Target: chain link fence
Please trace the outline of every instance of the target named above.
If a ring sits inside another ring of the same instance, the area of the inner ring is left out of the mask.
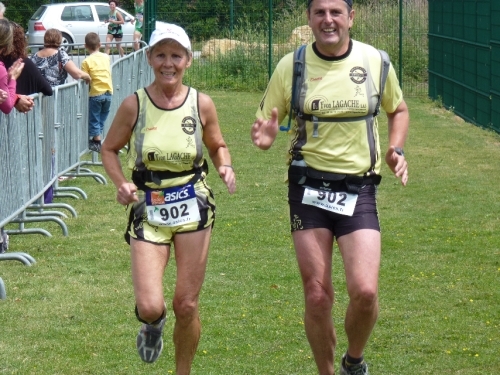
[[[195,59],[186,76],[186,82],[202,90],[217,89],[248,91],[263,91],[274,68],[280,59],[299,45],[310,41],[312,36],[307,27],[306,0],[177,0],[161,1],[156,0],[156,14],[152,17],[146,13],[146,18],[175,23],[184,27],[192,40]],[[356,15],[351,33],[353,38],[387,51],[398,74],[406,96],[427,96],[428,34],[428,5],[426,0],[354,0]],[[26,1],[14,0],[7,7],[6,17],[12,19],[26,27],[30,17],[43,2],[31,0]],[[133,13],[133,0],[120,0],[119,6]]]
[[[179,6],[186,1],[174,0],[164,5],[158,4],[157,19],[179,24],[186,28],[200,57],[188,71],[187,80],[196,87],[244,90],[264,90],[270,75],[281,57],[295,49],[298,45],[312,41],[312,35],[307,27],[306,0],[253,0],[250,6],[243,1],[209,1],[213,8],[200,9],[201,1],[197,2],[189,12]],[[427,96],[428,28],[427,0],[386,0],[358,1],[354,0],[356,15],[351,33],[353,38],[387,51],[398,74],[406,96]]]

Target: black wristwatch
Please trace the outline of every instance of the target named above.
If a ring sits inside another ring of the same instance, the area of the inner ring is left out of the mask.
[[[406,155],[404,153],[404,150],[400,147],[395,147],[394,151],[399,155],[402,156]]]

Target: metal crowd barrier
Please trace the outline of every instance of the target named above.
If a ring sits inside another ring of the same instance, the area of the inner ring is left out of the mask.
[[[25,228],[26,223],[56,222],[61,228],[64,236],[68,236],[68,230],[64,220],[68,216],[57,209],[67,209],[73,217],[77,217],[76,210],[68,203],[44,203],[44,193],[53,187],[53,197],[62,198],[87,199],[85,192],[80,188],[68,186],[60,187],[57,178],[64,176],[92,177],[99,183],[106,184],[106,178],[86,167],[101,164],[96,153],[88,150],[88,86],[82,81],[73,81],[54,88],[53,96],[45,96],[41,94],[32,95],[35,103],[34,109],[26,114],[19,113],[14,108],[8,116],[0,112],[0,229],[9,224],[16,223],[18,228],[5,230],[9,235],[30,234],[40,234],[51,237],[52,233],[40,227]],[[106,122],[103,136],[105,136],[119,106],[125,97],[151,82],[152,73],[147,63],[145,47],[112,63],[113,96],[110,113]],[[8,252],[0,255],[0,260],[17,260],[26,265],[35,264],[35,259],[25,252]],[[0,300],[6,296],[4,282],[0,277]],[[90,152],[92,153],[90,161],[82,158]]]

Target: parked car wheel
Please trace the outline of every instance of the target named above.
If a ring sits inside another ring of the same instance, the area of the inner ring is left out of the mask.
[[[72,50],[73,46],[72,47],[73,42],[72,38],[67,34],[66,33],[62,33],[62,38],[61,49],[62,49],[68,53]]]

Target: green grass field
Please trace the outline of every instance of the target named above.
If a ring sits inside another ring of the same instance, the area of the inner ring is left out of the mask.
[[[405,149],[410,169],[409,185],[404,189],[384,165],[378,200],[382,230],[383,254],[380,281],[381,315],[365,353],[372,375],[497,374],[500,363],[498,352],[500,345],[500,204],[499,198],[500,136],[461,121],[435,104],[417,99],[408,99],[411,121],[410,135]],[[225,92],[211,92],[219,113],[222,129],[232,154],[237,177],[237,192],[231,197],[213,170],[209,176],[218,204],[207,275],[201,297],[202,336],[191,374],[204,375],[316,374],[316,369],[304,332],[302,290],[288,227],[286,187],[282,182],[285,171],[286,134],[281,134],[273,148],[264,152],[252,146],[248,132],[262,94]],[[140,324],[135,318],[128,249],[123,239],[125,209],[115,202],[115,190],[113,184],[102,185],[90,178],[81,177],[60,186],[77,186],[87,193],[88,199],[57,199],[74,206],[79,217],[66,219],[70,236],[64,237],[56,223],[39,223],[54,235],[50,238],[39,235],[11,236],[10,251],[28,252],[38,261],[31,268],[15,261],[0,261],[0,274],[6,285],[7,299],[0,302],[0,374],[38,375],[123,374],[174,374],[174,364],[171,337],[174,318],[171,314],[165,330],[165,349],[160,359],[153,365],[143,364],[136,353],[135,338]],[[340,256],[336,250],[333,269],[337,303],[333,311],[338,333],[337,365],[346,345],[342,324],[347,300]],[[173,258],[165,276],[165,293],[169,305],[175,278],[175,262]],[[380,119],[380,134],[386,148],[387,127],[384,114]],[[102,167],[96,166],[92,170],[104,174]]]

